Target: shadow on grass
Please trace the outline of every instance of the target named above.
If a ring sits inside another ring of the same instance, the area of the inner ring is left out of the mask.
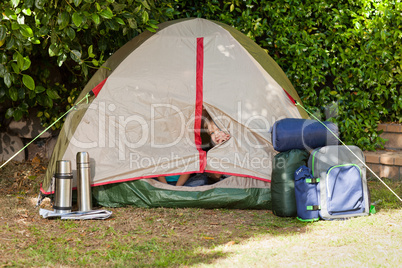
[[[377,213],[383,209],[398,209],[402,208],[402,202],[381,182],[378,179],[372,178],[368,180],[368,186],[370,193],[371,203],[375,205]],[[385,178],[381,180],[397,195],[402,199],[402,182]]]

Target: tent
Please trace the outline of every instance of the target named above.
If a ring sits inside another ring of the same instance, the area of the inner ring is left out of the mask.
[[[70,160],[75,174],[76,153],[86,151],[90,155],[92,195],[95,203],[108,207],[131,205],[141,207],[191,207],[214,208],[220,207],[235,208],[270,208],[270,182],[273,157],[276,153],[272,146],[270,129],[276,120],[284,118],[307,118],[306,114],[294,104],[294,100],[301,102],[295,90],[283,71],[267,53],[249,38],[232,27],[218,22],[197,18],[192,18],[166,22],[159,25],[156,33],[145,32],[134,38],[114,53],[94,75],[83,90],[77,101],[87,98],[86,102],[82,102],[67,117],[53,152],[41,190],[43,196],[54,194],[54,177],[57,160]],[[152,179],[158,175],[166,175],[204,172],[227,174],[228,178],[214,184],[196,187],[173,186],[164,184]],[[201,132],[201,116],[203,107],[211,116],[218,127],[231,133],[229,141],[207,150]],[[76,187],[76,175],[72,187]]]

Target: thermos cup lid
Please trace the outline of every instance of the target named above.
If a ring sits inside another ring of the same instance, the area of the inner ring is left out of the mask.
[[[67,160],[58,160],[56,164],[56,174],[68,174],[72,173],[71,165],[71,161]]]
[[[85,164],[83,163],[89,163],[89,156],[88,152],[78,152],[76,156],[76,158],[77,164],[81,163]]]

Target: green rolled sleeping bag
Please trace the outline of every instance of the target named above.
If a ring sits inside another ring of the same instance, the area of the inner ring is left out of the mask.
[[[294,174],[297,168],[303,165],[306,165],[310,154],[307,151],[298,149],[293,149],[288,151],[282,152],[276,155],[273,160],[273,168],[271,180],[271,193],[272,211],[276,216],[289,217],[297,216],[297,211],[294,186]]]

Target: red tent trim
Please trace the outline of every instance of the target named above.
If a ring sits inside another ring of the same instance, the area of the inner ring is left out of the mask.
[[[106,77],[105,79],[92,89],[92,92],[95,96],[96,98],[97,96],[103,87],[107,79]]]
[[[296,105],[296,100],[284,89],[283,89],[286,94],[290,100],[291,100],[294,105]]]
[[[195,142],[196,146],[199,153],[200,167],[199,166],[200,172],[204,171],[206,164],[206,152],[202,150],[201,146],[202,144],[201,135],[200,130],[201,132],[201,126],[203,103],[203,82],[204,60],[204,38],[200,37],[202,38],[197,38],[196,64],[196,94],[195,117],[194,128]]]

